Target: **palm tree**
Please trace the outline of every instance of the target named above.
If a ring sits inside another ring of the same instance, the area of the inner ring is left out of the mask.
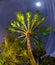
[[[18,38],[23,38],[24,40],[27,40],[27,49],[28,49],[28,54],[30,58],[31,65],[37,65],[37,64],[34,58],[33,53],[32,53],[32,47],[31,46],[30,40],[32,36],[33,39],[36,39],[37,43],[40,41],[41,38],[40,37],[38,37],[38,35],[36,36],[36,34],[44,35],[45,36],[45,35],[48,35],[49,31],[52,30],[53,28],[48,26],[47,27],[41,27],[40,29],[39,26],[46,20],[46,17],[39,18],[40,17],[40,12],[38,11],[35,12],[34,16],[31,17],[32,14],[31,13],[30,10],[28,10],[26,11],[26,14],[24,18],[24,14],[21,11],[16,12],[16,17],[17,17],[17,20],[16,21],[11,21],[10,24],[12,26],[10,28],[7,28],[10,31],[14,33],[18,33],[19,35]],[[27,17],[25,18],[25,17]],[[33,18],[32,17],[33,17]],[[39,38],[40,38],[40,39]]]

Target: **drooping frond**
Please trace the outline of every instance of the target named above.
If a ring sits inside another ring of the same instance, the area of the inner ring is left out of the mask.
[[[24,35],[20,36],[17,38],[21,38],[26,36]]]
[[[26,44],[24,43],[26,43],[26,39],[25,35],[20,36],[18,38],[20,43]],[[22,38],[22,42],[21,40]]]
[[[6,28],[6,30],[8,30],[12,32],[13,33],[17,33],[15,32],[22,33],[24,32],[22,31],[16,30],[15,28],[9,27],[11,28]]]
[[[51,33],[47,32],[41,32],[43,33],[39,33],[44,36],[47,36]]]
[[[32,37],[35,43],[43,45],[44,41],[41,37],[36,37],[34,36]]]
[[[36,33],[38,33],[39,35],[39,33],[43,35],[44,36],[49,35],[49,31],[54,30],[54,28],[53,27],[49,27],[45,26],[47,27],[42,27],[39,29],[38,29]]]
[[[26,19],[28,23],[27,26],[28,24],[28,30],[30,28],[30,24],[31,12],[28,10],[27,9],[26,15]]]
[[[23,24],[23,25],[27,31],[27,28],[24,20],[24,16],[22,12],[20,11],[16,13],[17,20],[22,24]]]
[[[47,27],[41,27],[38,31],[38,33],[41,32],[53,30],[55,29],[53,27],[49,27],[45,26]]]
[[[36,57],[40,57],[46,54],[45,48],[41,45],[34,43],[34,48],[33,52],[35,56]],[[35,52],[36,50],[36,54]]]
[[[33,28],[32,30],[34,30],[43,23],[46,19],[46,17],[42,17],[37,23],[36,21],[36,24]]]
[[[21,43],[25,44],[26,42],[26,36]]]
[[[37,21],[38,22],[40,16],[40,12],[38,11],[36,11],[31,22],[32,22],[32,23],[31,30]]]

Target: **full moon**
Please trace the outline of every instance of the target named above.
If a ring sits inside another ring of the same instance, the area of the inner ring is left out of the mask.
[[[41,6],[41,2],[36,2],[36,6],[40,7]]]

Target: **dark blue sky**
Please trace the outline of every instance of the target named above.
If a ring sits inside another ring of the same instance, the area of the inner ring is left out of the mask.
[[[19,10],[21,10],[25,13],[27,9],[30,9],[33,14],[36,10],[40,10],[41,14],[41,16],[46,16],[47,18],[47,20],[46,20],[44,25],[48,25],[54,27],[55,27],[55,11],[54,13],[55,9],[55,0],[0,0],[0,42],[2,42],[3,38],[6,33],[5,28],[7,28],[9,26],[8,23],[10,21],[15,19],[15,12]],[[50,36],[49,36],[47,40],[46,38],[46,44],[45,48],[47,52],[47,54],[50,54],[51,56],[55,56],[55,30],[54,32],[50,32]],[[41,5],[40,6],[35,4],[38,3],[39,1]]]

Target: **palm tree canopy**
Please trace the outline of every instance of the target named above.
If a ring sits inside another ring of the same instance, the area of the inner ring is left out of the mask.
[[[49,32],[50,30],[54,30],[54,28],[48,26],[42,27],[41,28],[38,28],[39,26],[44,23],[45,20],[46,20],[46,17],[42,17],[40,18],[40,12],[39,11],[37,11],[34,13],[33,18],[31,19],[32,14],[30,10],[28,10],[26,11],[26,20],[23,13],[21,11],[16,12],[16,17],[17,17],[17,20],[16,21],[12,21],[10,22],[11,27],[10,28],[6,28],[12,32],[15,33],[17,32],[18,34],[21,34],[21,36],[17,38],[22,38],[22,37],[25,37],[28,36],[29,33],[30,37],[33,37],[33,35],[35,35],[35,34],[40,34],[44,36],[49,35]],[[38,41],[38,39],[36,39]],[[26,38],[23,38],[26,39]],[[26,23],[28,23],[26,24]],[[34,36],[35,37],[35,36]],[[34,38],[33,38],[34,39]]]

